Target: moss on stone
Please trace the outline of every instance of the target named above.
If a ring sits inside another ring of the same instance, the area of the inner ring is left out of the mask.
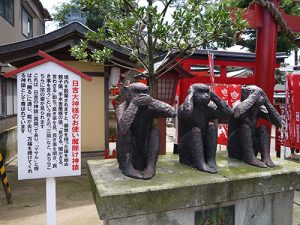
[[[215,174],[206,173],[193,169],[178,162],[178,155],[167,155],[159,157],[156,176],[150,180],[140,180],[134,179],[124,176],[118,168],[118,164],[116,159],[92,161],[88,161],[90,180],[95,201],[101,219],[110,219],[163,211],[191,207],[213,204],[245,198],[270,194],[300,188],[300,171],[297,164],[292,162],[274,159],[274,162],[279,165],[274,168],[257,168],[235,160],[227,158],[226,152],[219,152],[217,155],[217,161],[219,172]]]

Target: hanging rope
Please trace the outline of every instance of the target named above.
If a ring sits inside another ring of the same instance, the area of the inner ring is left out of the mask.
[[[259,5],[268,10],[268,12],[272,15],[274,19],[278,24],[279,25],[281,30],[291,41],[295,41],[296,37],[295,35],[287,25],[287,24],[279,10],[274,4],[274,3],[268,0],[254,0],[251,4],[255,3]]]

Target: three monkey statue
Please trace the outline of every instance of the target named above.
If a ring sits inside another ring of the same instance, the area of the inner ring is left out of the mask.
[[[190,166],[198,170],[211,173],[217,173],[216,158],[217,140],[218,136],[217,131],[217,120],[223,123],[228,123],[228,156],[245,162],[251,165],[261,167],[275,167],[270,156],[270,136],[269,129],[264,125],[257,126],[259,117],[268,120],[276,126],[281,126],[281,120],[279,115],[268,99],[263,90],[256,86],[243,86],[241,90],[241,101],[236,103],[232,109],[222,100],[204,84],[193,84],[189,89],[184,102],[178,110],[179,132],[180,143],[178,147],[179,159],[180,163]],[[116,112],[118,135],[116,146],[119,167],[123,174],[130,177],[138,179],[150,179],[156,174],[156,163],[159,155],[160,137],[160,133],[154,124],[155,118],[160,118],[175,117],[176,113],[173,107],[163,102],[151,97],[147,85],[140,83],[134,83],[125,88],[125,101],[116,108]],[[260,152],[261,156],[261,160],[255,157]]]

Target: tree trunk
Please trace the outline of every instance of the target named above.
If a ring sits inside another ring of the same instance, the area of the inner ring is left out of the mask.
[[[149,72],[149,82],[150,90],[152,97],[156,98],[157,97],[156,88],[156,81],[155,76],[153,73],[151,76]]]
[[[154,52],[155,47],[153,41],[153,25],[154,27],[153,20],[153,16],[150,12],[148,15],[148,23],[147,27],[148,33],[148,57],[149,68],[148,73],[149,77],[150,89],[151,93],[154,98],[156,97],[155,79],[154,62],[154,58],[155,50]],[[148,0],[148,3],[150,7],[152,6],[153,2],[153,0]]]

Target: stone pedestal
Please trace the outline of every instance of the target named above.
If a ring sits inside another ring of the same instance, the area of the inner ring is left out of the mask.
[[[255,167],[227,158],[225,151],[216,155],[219,172],[215,174],[210,174],[198,171],[179,163],[177,155],[168,155],[159,157],[156,176],[150,180],[138,180],[126,177],[119,171],[116,159],[108,160],[88,161],[89,173],[92,191],[99,216],[105,225],[200,225],[205,220],[215,221],[219,220],[230,221],[236,225],[292,225],[294,189],[300,189],[300,169],[299,164],[293,162],[274,159],[276,167],[263,169]]]

